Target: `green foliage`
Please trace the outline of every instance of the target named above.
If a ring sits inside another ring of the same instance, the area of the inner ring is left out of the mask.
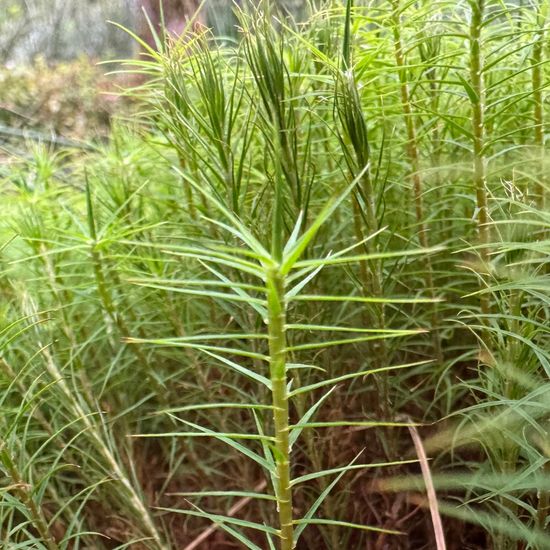
[[[550,356],[550,251],[544,125],[546,114],[546,2],[521,6],[496,2],[394,2],[326,4],[299,24],[263,5],[237,11],[240,40],[221,40],[200,28],[124,64],[122,69],[143,75],[142,85],[127,92],[140,106],[133,120],[115,124],[108,142],[80,152],[33,145],[3,171],[4,215],[0,226],[4,323],[0,369],[0,541],[8,548],[184,548],[230,540],[245,548],[434,548],[425,484],[433,483],[449,547],[549,549],[550,477],[548,431]],[[432,481],[423,477],[408,429],[414,425],[422,437]]]

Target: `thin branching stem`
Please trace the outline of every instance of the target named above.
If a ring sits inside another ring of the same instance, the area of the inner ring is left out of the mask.
[[[11,479],[13,491],[19,498],[28,511],[32,521],[32,524],[42,539],[48,550],[59,550],[59,547],[50,531],[49,526],[42,509],[34,500],[32,486],[26,483],[8,449],[5,442],[0,439],[0,462],[4,467],[7,473]]]

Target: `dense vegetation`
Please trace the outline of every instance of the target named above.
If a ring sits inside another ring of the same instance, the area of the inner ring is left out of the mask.
[[[6,549],[147,548],[351,549],[550,548],[549,402],[550,348],[550,254],[546,138],[548,53],[546,0],[518,4],[495,0],[391,2],[319,6],[300,24],[261,7],[239,13],[239,38],[219,40],[197,25],[178,41],[158,35],[157,51],[142,43],[143,55],[121,67],[142,77],[140,87],[127,91],[139,112],[114,122],[109,140],[83,149],[35,144],[0,164],[3,206],[1,227],[3,315],[0,372],[0,540]]]

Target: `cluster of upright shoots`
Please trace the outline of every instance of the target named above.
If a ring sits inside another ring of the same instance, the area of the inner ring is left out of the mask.
[[[531,340],[546,331],[548,282],[531,282],[548,272],[540,258],[548,233],[541,229],[526,264],[543,265],[530,279],[531,288],[514,281],[496,284],[496,276],[521,262],[501,260],[523,248],[514,242],[495,242],[498,225],[492,218],[491,162],[502,138],[492,127],[501,102],[494,92],[505,80],[491,79],[491,68],[503,60],[484,43],[490,26],[507,12],[485,0],[470,0],[458,10],[468,19],[463,31],[465,66],[455,67],[453,54],[443,54],[442,37],[414,31],[419,44],[408,45],[409,30],[403,22],[412,3],[389,0],[364,9],[347,0],[343,9],[326,8],[301,27],[270,12],[268,3],[237,13],[241,34],[235,46],[215,40],[205,29],[188,30],[178,42],[151,29],[159,51],[141,42],[146,58],[129,63],[150,78],[143,86],[159,141],[184,198],[185,235],[153,234],[164,222],[142,225],[112,237],[101,223],[88,173],[84,170],[86,223],[78,224],[83,233],[78,239],[69,231],[67,250],[85,254],[107,341],[122,342],[136,368],[144,374],[173,432],[132,434],[144,438],[213,438],[248,458],[271,485],[267,491],[204,490],[177,494],[191,502],[187,508],[158,507],[159,512],[207,519],[248,549],[293,550],[309,525],[325,529],[334,550],[342,543],[338,533],[350,529],[387,536],[400,534],[394,529],[337,519],[332,494],[347,473],[368,468],[398,467],[417,460],[403,460],[394,431],[414,425],[392,403],[392,376],[414,371],[414,388],[422,388],[425,365],[436,365],[434,387],[447,383],[455,351],[469,368],[474,360],[482,372],[472,393],[502,394],[502,403],[531,399],[528,411],[537,422],[548,410],[535,383],[532,369],[509,381],[497,367],[509,356],[520,362],[528,353],[550,371],[549,355]],[[83,389],[77,398],[41,329],[44,316],[31,299],[24,308],[52,386],[104,469],[117,481],[128,519],[138,524],[137,535],[149,548],[167,550],[171,544],[146,503],[131,470],[117,454],[106,422],[96,420],[95,397],[82,360],[77,333],[65,305],[85,294],[79,287],[73,296],[65,287],[56,258],[63,247],[36,236],[29,239],[71,350],[69,363]],[[247,389],[233,401],[172,405],[171,381],[162,381],[149,352],[159,346],[189,353],[184,359],[198,365],[202,358],[243,381]],[[534,182],[526,191],[527,209],[533,208],[546,228],[545,125],[545,62],[547,1],[540,0],[533,15],[528,66],[512,73],[512,78],[529,70],[530,124],[523,128],[536,148]],[[229,319],[226,332],[187,333],[175,312],[175,337],[153,337],[139,320],[125,285],[166,296],[175,294],[210,302],[212,319],[220,302]],[[376,430],[386,462],[362,463],[361,452],[346,464],[325,470],[314,434],[324,430]],[[46,550],[72,547],[70,539],[57,543],[48,514],[3,437],[0,441],[0,461]],[[453,197],[432,216],[429,205],[444,201],[444,144],[454,145],[464,137],[468,180],[467,215],[453,217]],[[536,500],[536,530],[516,536],[502,521],[472,518],[493,528],[494,550],[508,550],[519,537],[548,548],[549,482],[544,475],[524,482],[540,490]],[[347,384],[363,385],[371,407],[367,417],[322,421],[323,407]],[[201,497],[256,499],[271,506],[264,523],[209,512],[200,506]],[[254,429],[241,432],[220,431],[183,419],[179,413],[231,408],[246,412]],[[464,283],[473,301],[464,317],[457,316],[455,276],[449,257],[466,252],[478,261],[466,262],[476,281]],[[319,378],[316,353],[352,346],[356,367]],[[499,457],[497,485],[516,473],[520,443],[498,440],[487,453]],[[434,452],[467,443],[495,428],[492,415],[478,432],[431,439],[426,448]],[[403,181],[385,190],[386,137],[405,166]],[[434,526],[439,512],[424,450],[415,434],[415,447],[421,460]],[[386,67],[369,67],[370,44],[359,49],[353,29],[371,33],[373,52],[390,55]],[[146,271],[163,255],[192,275],[167,277]],[[395,105],[374,107],[367,97],[371,82],[395,94]],[[448,82],[461,101],[462,115],[445,114],[440,92]],[[313,480],[318,495],[298,518],[295,503],[298,490]],[[470,324],[480,350],[465,352],[453,330]],[[306,313],[311,304],[338,308],[337,321],[325,323]],[[499,507],[510,517],[520,516],[519,501],[495,490]],[[313,471],[298,476],[292,451],[302,443]],[[2,372],[23,396],[30,395],[7,360],[1,359]],[[385,193],[408,220],[402,225],[385,217]],[[142,190],[134,189],[110,219],[130,219],[131,203]],[[337,270],[345,275],[336,292],[328,291],[320,275]],[[56,431],[37,406],[36,420],[51,441]],[[134,254],[138,257],[122,282],[115,266]],[[542,444],[533,470],[547,472],[547,445]],[[392,345],[409,337],[422,342],[410,353]],[[519,406],[501,422],[508,429],[517,426]],[[462,488],[464,478],[439,480],[444,488]],[[417,325],[413,315],[422,306],[426,316]],[[108,254],[112,243],[130,252]],[[469,520],[447,504],[441,510]],[[406,262],[422,263],[419,276]],[[386,136],[390,118],[397,136]],[[66,458],[79,461],[68,444]],[[15,423],[4,437],[14,440]],[[374,122],[368,118],[377,108],[381,114]],[[453,223],[465,232],[452,236]],[[394,322],[407,318],[406,329]],[[487,375],[484,362],[495,368]],[[441,260],[445,246],[452,252]],[[419,7],[430,12],[430,1]]]

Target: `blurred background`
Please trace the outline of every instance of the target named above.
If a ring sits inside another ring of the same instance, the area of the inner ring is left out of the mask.
[[[115,21],[129,28],[139,30],[143,28],[143,8],[153,18],[158,8],[158,0],[0,0],[0,60],[5,64],[27,63],[38,56],[51,60],[69,60],[84,55],[94,58],[108,58],[112,56],[127,56],[133,53],[135,46],[129,37],[107,21]],[[218,34],[233,34],[232,0],[207,0],[203,3],[202,20]],[[195,12],[200,3],[198,0],[163,0],[166,17],[187,16]],[[298,10],[303,0],[281,0],[277,2],[292,11]]]
[[[112,65],[97,65],[99,61],[129,58],[139,55],[139,47],[132,37],[109,22],[113,21],[135,32],[146,42],[153,42],[144,13],[158,26],[160,18],[159,0],[0,0],[0,160],[6,159],[6,149],[17,150],[22,140],[34,139],[55,144],[102,138],[108,135],[113,114],[123,112],[127,106],[117,91],[132,84],[120,76],[104,75],[117,67]],[[197,20],[212,29],[216,35],[236,36],[233,13],[234,0],[206,0],[202,4]],[[201,4],[200,0],[161,0],[166,27],[177,34],[183,29],[188,18],[194,15]],[[273,0],[279,7],[298,17],[306,0]]]
[[[31,62],[38,55],[50,60],[67,60],[83,55],[94,57],[102,57],[115,54],[130,55],[133,47],[127,36],[114,26],[107,23],[110,19],[130,27],[134,26],[139,10],[139,2],[132,0],[80,0],[76,1],[64,0],[0,0],[1,10],[4,16],[0,21],[0,57],[4,64],[12,65]]]

